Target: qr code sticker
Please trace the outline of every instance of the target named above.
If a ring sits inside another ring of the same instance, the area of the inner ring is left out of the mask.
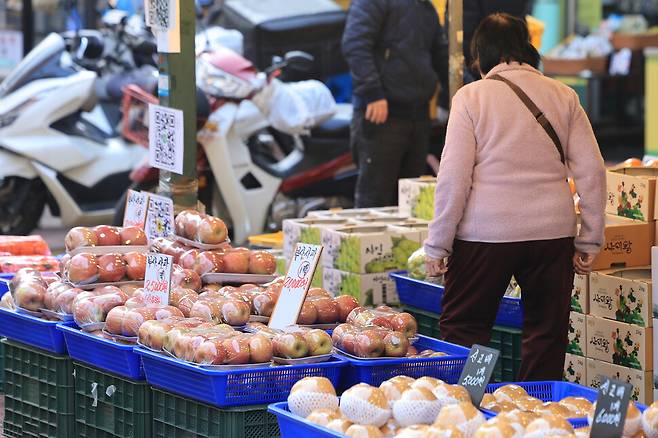
[[[150,195],[146,224],[146,234],[151,239],[161,237],[166,237],[172,234],[174,225],[173,204],[171,199],[155,195]]]
[[[149,140],[150,164],[156,168],[182,174],[183,170],[183,113],[182,111],[164,107],[157,105],[150,105],[149,112]]]
[[[150,26],[162,29],[171,29],[173,26],[172,19],[173,21],[173,12],[172,10],[175,5],[174,1],[170,0],[147,0],[148,4],[147,23]]]

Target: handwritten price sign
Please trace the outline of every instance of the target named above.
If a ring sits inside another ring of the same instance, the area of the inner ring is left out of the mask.
[[[144,297],[147,305],[167,305],[169,302],[169,296],[171,285],[171,278],[173,263],[173,257],[167,255],[150,253],[147,255],[144,288]]]
[[[304,244],[301,243],[296,245],[290,265],[280,295],[269,322],[270,327],[278,329],[282,329],[296,323],[304,301],[309,288],[322,252],[323,246]]]
[[[127,194],[123,223],[123,227],[134,226],[144,228],[145,225],[149,198],[148,194],[136,191],[129,190]]]
[[[173,201],[166,197],[155,195],[150,195],[148,204],[148,208],[146,218],[145,231],[150,241],[151,240],[160,237],[166,237],[174,233],[174,212]]]
[[[610,438],[622,436],[628,407],[633,389],[633,385],[603,376],[598,377],[603,383],[600,385],[592,424],[591,435],[593,437]]]
[[[459,384],[465,387],[469,393],[474,404],[479,406],[497,362],[500,352],[494,349],[475,344],[471,348],[466,363],[459,380]]]

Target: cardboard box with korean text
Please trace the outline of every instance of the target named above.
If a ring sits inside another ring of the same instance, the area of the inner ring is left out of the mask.
[[[656,199],[656,180],[658,173],[658,168],[632,167],[630,168],[612,169],[607,171],[606,176],[607,199],[606,208],[606,213],[643,221],[652,221],[657,217],[655,213]]]
[[[399,214],[426,220],[432,220],[434,216],[434,202],[436,186],[436,178],[432,176],[424,176],[417,178],[400,179],[398,183],[398,198]]]
[[[318,245],[321,243],[321,230],[324,228],[332,228],[343,227],[353,223],[347,219],[337,218],[315,218],[313,219],[288,219],[283,221],[282,228],[284,235],[283,253],[289,260],[297,243],[304,243]]]
[[[597,316],[646,327],[652,326],[653,308],[651,273],[650,266],[639,268],[629,268],[617,270],[599,271],[590,273],[590,314]]]
[[[588,275],[575,274],[571,297],[571,310],[578,313],[587,314],[589,311],[589,280]]]
[[[586,348],[586,333],[587,327],[586,320],[586,316],[580,313],[574,312],[570,312],[567,352],[568,353],[579,356],[585,356]]]
[[[567,353],[565,356],[565,360],[563,374],[563,380],[574,383],[584,385],[587,380],[586,358],[578,355]]]
[[[399,304],[399,299],[397,294],[395,282],[389,278],[388,272],[372,274],[361,274],[351,273],[325,267],[323,270],[323,288],[335,296],[342,295],[350,295],[356,298],[362,306],[374,306],[384,304]]]
[[[596,258],[593,266],[593,270],[603,270],[624,267],[636,267],[650,265],[650,249],[654,241],[654,224],[648,223],[606,214],[605,241],[602,250]]]
[[[647,371],[653,370],[653,329],[624,323],[604,318],[588,315],[586,337],[587,335],[587,357],[638,370]]]
[[[594,359],[587,358],[587,379],[585,385],[597,389],[601,383],[599,376],[603,376],[615,379],[627,383],[633,384],[633,392],[631,399],[644,404],[650,404],[654,401],[653,390],[653,371],[642,371],[629,368]]]

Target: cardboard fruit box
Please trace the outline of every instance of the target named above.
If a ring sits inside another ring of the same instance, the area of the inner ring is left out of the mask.
[[[563,380],[568,382],[585,385],[587,381],[587,375],[586,358],[568,353],[565,356],[565,360],[563,374]]]
[[[587,379],[585,385],[597,389],[601,386],[601,376],[616,379],[633,385],[633,392],[630,399],[648,405],[652,403],[654,399],[653,390],[653,372],[649,371],[641,371],[617,365],[594,359],[587,358],[587,366],[586,373]]]
[[[399,214],[408,216],[425,220],[432,220],[434,216],[434,202],[436,186],[436,178],[432,176],[423,176],[418,178],[400,179],[398,185],[398,194]]]
[[[575,312],[585,314],[589,313],[589,280],[588,275],[575,274],[571,297],[571,310]]]
[[[427,235],[427,228],[404,228],[396,226],[382,225],[357,225],[334,229],[326,228],[322,230],[322,244],[324,248],[322,255],[322,265],[327,268],[331,268],[354,273],[380,273],[395,270],[405,269],[408,258],[414,251],[420,247]]]
[[[568,338],[567,353],[578,356],[586,357],[586,330],[587,332],[586,316],[580,313],[574,312],[570,312]]]
[[[288,219],[283,221],[282,227],[284,235],[283,254],[288,258],[290,258],[297,243],[303,243],[321,245],[321,230],[324,228],[336,228],[345,226],[354,223],[349,220],[342,218],[306,218],[304,219]]]
[[[650,267],[632,268],[617,270],[591,272],[590,277],[590,314],[601,317],[646,327],[652,327],[653,307],[654,300],[652,296],[651,273]]]
[[[653,329],[642,327],[595,316],[588,315],[586,332],[587,340],[587,357],[638,370],[647,371],[653,370]]]
[[[342,295],[350,295],[356,298],[362,306],[374,306],[384,304],[399,304],[399,299],[397,294],[395,282],[389,278],[388,272],[372,274],[359,274],[346,272],[330,268],[323,268],[323,287],[335,296]]]
[[[654,224],[607,214],[606,219],[604,246],[594,262],[593,270],[604,270],[614,268],[648,266],[651,262],[650,252],[654,239]]]
[[[606,213],[643,221],[653,221],[657,216],[655,212],[656,202],[656,179],[658,175],[658,168],[632,167],[631,168],[609,169],[606,174],[606,186],[607,194]]]

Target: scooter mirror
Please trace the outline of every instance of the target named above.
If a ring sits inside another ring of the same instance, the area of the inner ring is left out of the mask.
[[[284,61],[287,66],[293,69],[300,71],[309,71],[313,67],[314,61],[314,57],[308,53],[301,51],[289,51],[284,56]]]

